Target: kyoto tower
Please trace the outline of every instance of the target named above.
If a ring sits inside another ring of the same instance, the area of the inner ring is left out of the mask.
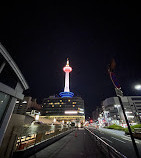
[[[64,92],[59,93],[60,96],[63,97],[73,97],[74,93],[72,92],[70,92],[69,85],[69,74],[72,70],[72,69],[69,65],[69,61],[67,57],[67,63],[65,67],[63,67],[63,71],[65,72],[65,83]]]

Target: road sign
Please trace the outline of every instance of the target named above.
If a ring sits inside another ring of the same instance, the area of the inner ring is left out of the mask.
[[[123,91],[122,93],[121,89],[119,89],[115,88],[116,95],[119,96],[123,96]]]

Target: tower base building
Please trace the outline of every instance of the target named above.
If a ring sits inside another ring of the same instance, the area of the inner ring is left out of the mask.
[[[74,122],[75,124],[80,123],[78,124],[82,123],[83,124],[85,120],[84,107],[84,102],[82,98],[80,97],[74,97],[74,93],[72,92],[70,92],[69,85],[69,74],[72,70],[72,69],[69,65],[69,61],[67,58],[67,63],[63,70],[65,73],[65,83],[64,92],[61,92],[59,93],[60,97],[50,96],[49,98],[45,98],[43,101],[43,108],[42,115],[43,115],[48,118],[53,118],[53,119],[63,123],[69,123]]]
[[[62,123],[74,122],[75,123],[84,123],[85,119],[84,106],[84,100],[80,97],[71,97],[73,98],[65,97],[59,97],[51,96],[47,98],[44,98],[43,103],[43,108],[42,115],[43,115],[48,118],[54,119]]]

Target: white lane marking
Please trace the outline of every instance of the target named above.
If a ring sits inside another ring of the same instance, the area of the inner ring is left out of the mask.
[[[110,142],[111,143],[113,142],[104,137],[101,137],[101,139],[104,139]]]
[[[131,141],[132,140],[124,137],[119,137],[125,140]]]
[[[123,143],[127,143],[123,141],[114,137],[110,137],[112,138]]]
[[[131,138],[121,137],[121,138],[125,140],[132,141]],[[140,142],[136,140],[134,141],[139,144]]]

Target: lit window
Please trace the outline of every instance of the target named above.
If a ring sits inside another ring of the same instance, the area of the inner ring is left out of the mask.
[[[53,103],[56,104],[61,104],[59,102],[55,102],[57,103]]]
[[[70,100],[67,101],[70,102]]]
[[[49,105],[53,105],[53,103],[49,103]]]
[[[63,102],[60,104],[65,104]]]
[[[75,105],[72,106],[75,107]]]
[[[74,104],[76,104],[76,102],[71,103]]]
[[[20,105],[21,107],[23,106],[21,105]]]
[[[23,101],[22,103],[27,103],[27,101]]]
[[[59,101],[62,102],[62,100]]]
[[[60,106],[61,108],[61,105]]]
[[[54,105],[51,106],[54,107]]]

